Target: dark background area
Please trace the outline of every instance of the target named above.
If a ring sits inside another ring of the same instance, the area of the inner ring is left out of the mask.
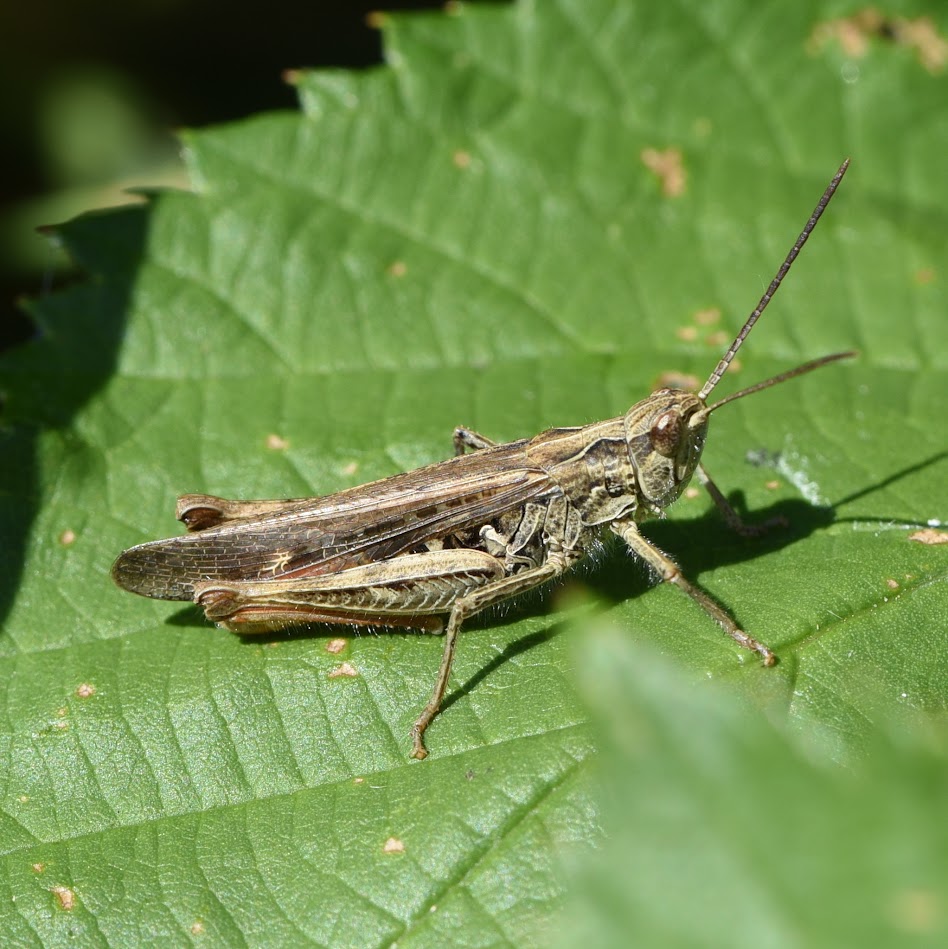
[[[0,351],[29,338],[35,330],[17,301],[41,295],[74,276],[53,243],[36,233],[36,226],[60,222],[81,212],[121,201],[124,188],[138,183],[184,184],[173,129],[230,121],[264,110],[296,107],[295,91],[281,78],[287,69],[321,67],[363,68],[382,62],[381,33],[367,23],[367,16],[381,5],[360,0],[317,0],[306,4],[275,0],[265,4],[203,0],[95,0],[69,3],[38,0],[0,5],[0,120],[4,141],[0,190]],[[437,9],[441,4],[423,0],[386,0],[384,10]]]

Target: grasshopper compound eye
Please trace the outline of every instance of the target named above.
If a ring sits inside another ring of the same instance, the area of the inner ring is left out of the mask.
[[[649,439],[652,446],[659,454],[669,458],[675,457],[678,453],[681,436],[681,418],[678,412],[674,410],[670,410],[661,414],[653,424],[649,432]]]

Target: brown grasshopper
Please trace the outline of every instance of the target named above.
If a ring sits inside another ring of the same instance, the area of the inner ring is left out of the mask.
[[[784,278],[845,174],[848,159],[839,169],[766,292],[698,394],[661,387],[620,417],[579,427],[551,429],[531,438],[500,444],[463,427],[454,431],[455,458],[324,497],[288,500],[231,501],[208,495],[184,495],[177,502],[177,516],[192,533],[136,546],[119,555],[111,574],[120,587],[153,598],[196,601],[214,623],[238,633],[267,632],[302,623],[337,623],[414,628],[446,636],[434,693],[411,729],[414,758],[425,758],[424,733],[440,708],[449,679],[457,638],[465,620],[492,605],[555,579],[583,558],[608,527],[659,576],[682,589],[740,645],[757,653],[768,667],[777,661],[771,650],[742,630],[714,600],[683,577],[675,562],[639,533],[638,522],[664,513],[696,472],[731,527],[746,535],[757,535],[771,523],[746,527],[700,464],[710,414],[729,402],[852,355],[851,351],[829,355],[743,389],[708,406],[706,401]]]

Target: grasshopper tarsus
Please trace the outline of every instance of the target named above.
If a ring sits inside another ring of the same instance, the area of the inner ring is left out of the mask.
[[[753,524],[746,523],[709,476],[703,465],[699,463],[697,473],[700,480],[724,518],[726,525],[735,533],[745,538],[756,539],[768,533],[772,529],[789,527],[789,521],[781,515],[776,516],[759,523]]]
[[[440,710],[449,681],[459,634],[466,619],[493,604],[557,577],[593,549],[600,534],[610,528],[662,579],[683,591],[740,646],[757,654],[766,667],[777,663],[774,651],[746,633],[712,597],[688,581],[672,559],[639,533],[638,522],[664,513],[697,472],[730,527],[745,536],[755,536],[784,520],[778,517],[759,525],[746,525],[700,465],[710,415],[725,404],[854,354],[839,353],[817,359],[708,404],[707,399],[776,292],[833,195],[848,165],[847,159],[832,180],[768,288],[698,393],[662,388],[631,407],[625,415],[581,427],[553,429],[529,439],[501,444],[460,426],[453,433],[455,458],[318,499],[231,501],[208,495],[186,495],[179,500],[178,515],[190,531],[184,536],[140,545],[124,552],[113,565],[112,577],[127,590],[156,598],[196,600],[212,620],[236,633],[261,632],[312,622],[413,627],[429,632],[446,631],[441,661],[432,695],[411,728],[412,756],[426,758],[425,732]]]
[[[411,757],[417,760],[424,760],[429,754],[422,737],[424,731],[427,727],[428,722],[423,722],[423,728],[417,720],[410,731],[412,743]]]
[[[777,664],[778,659],[775,653],[765,645],[749,635],[739,628],[728,632],[740,646],[748,650],[755,653],[760,657],[762,664],[766,667],[771,667]]]
[[[772,530],[782,530],[787,529],[790,525],[790,521],[784,515],[777,515],[756,524],[747,524],[742,521],[740,527],[732,529],[741,536],[750,539],[758,539],[766,535]]]

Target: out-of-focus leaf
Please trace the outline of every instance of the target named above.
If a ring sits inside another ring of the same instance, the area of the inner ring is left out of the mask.
[[[696,690],[679,672],[617,629],[589,630],[581,651],[581,679],[599,728],[606,799],[603,821],[609,841],[584,868],[569,916],[566,945],[731,947],[941,946],[947,935],[948,863],[945,859],[948,832],[941,817],[948,788],[948,774],[943,731],[923,735],[903,730],[875,733],[867,756],[850,769],[829,766],[810,740],[799,740],[720,689]]]

